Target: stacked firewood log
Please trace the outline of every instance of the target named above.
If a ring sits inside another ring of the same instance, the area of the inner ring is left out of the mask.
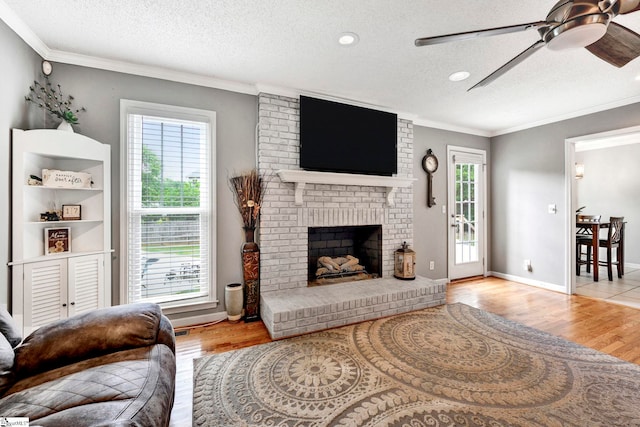
[[[349,272],[358,272],[364,270],[364,266],[359,264],[359,259],[348,254],[346,257],[335,257],[323,256],[319,258],[317,264],[316,277],[320,277],[329,274]]]

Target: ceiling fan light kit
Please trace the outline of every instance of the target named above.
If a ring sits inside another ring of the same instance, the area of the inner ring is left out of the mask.
[[[606,34],[609,21],[609,16],[605,14],[599,14],[595,15],[582,16],[562,24],[546,32],[543,39],[550,50],[558,51],[568,49],[583,48],[596,42]]]
[[[473,86],[468,90],[487,85],[527,58],[544,45],[553,51],[578,48],[585,48],[592,54],[616,67],[622,67],[640,55],[640,35],[629,29],[612,21],[618,15],[640,11],[640,0],[560,0],[552,7],[545,20],[525,24],[515,25],[416,39],[415,46],[423,46],[524,31],[531,29],[537,29],[541,39]]]

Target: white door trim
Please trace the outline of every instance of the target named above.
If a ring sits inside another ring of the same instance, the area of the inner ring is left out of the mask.
[[[619,146],[628,144],[630,140],[637,141],[637,136],[640,135],[640,126],[634,126],[625,128],[593,134],[569,138],[565,139],[565,209],[567,213],[565,220],[565,274],[564,289],[566,294],[574,294],[576,289],[575,274],[576,253],[574,241],[576,232],[575,221],[575,212],[577,205],[574,200],[576,196],[576,185],[574,171],[576,145],[581,145],[584,150]],[[635,138],[631,137],[636,134]]]
[[[446,162],[447,166],[447,208],[448,212],[446,225],[447,243],[447,249],[448,267],[447,272],[448,280],[451,281],[451,273],[454,261],[451,255],[451,247],[454,243],[451,238],[451,218],[450,214],[455,211],[455,189],[450,187],[450,182],[451,164],[450,160],[452,152],[458,152],[478,155],[482,156],[482,177],[484,189],[482,200],[482,225],[483,241],[482,248],[484,260],[482,270],[482,275],[486,277],[488,274],[488,267],[489,263],[487,223],[488,214],[487,209],[487,203],[489,194],[487,177],[488,171],[488,167],[486,157],[486,150],[477,149],[466,147],[448,145]]]

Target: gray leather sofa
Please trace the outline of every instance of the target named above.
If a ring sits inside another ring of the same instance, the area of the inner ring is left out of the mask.
[[[97,310],[43,326],[22,341],[7,312],[0,314],[0,417],[28,417],[32,426],[168,426],[174,398],[176,361],[174,331],[169,321],[155,304],[141,303],[113,307]]]

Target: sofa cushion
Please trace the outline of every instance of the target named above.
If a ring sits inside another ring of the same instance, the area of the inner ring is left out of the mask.
[[[22,334],[14,323],[13,319],[6,309],[0,307],[0,333],[5,336],[12,347],[16,347],[22,340]]]
[[[137,303],[96,310],[78,315],[40,327],[27,337],[15,349],[15,371],[18,378],[32,375],[89,358],[100,356],[112,352],[156,344],[157,337],[162,314],[159,305],[147,303]]]
[[[12,369],[14,364],[14,352],[11,345],[4,335],[0,334],[0,395],[2,395],[11,385],[14,381],[14,374]]]
[[[117,425],[168,426],[173,399],[175,376],[175,359],[172,351],[166,345],[155,345],[147,347],[132,349],[79,362],[21,380],[14,385],[0,401],[0,415],[14,417],[29,417],[32,425],[49,426],[73,425],[78,426]]]

